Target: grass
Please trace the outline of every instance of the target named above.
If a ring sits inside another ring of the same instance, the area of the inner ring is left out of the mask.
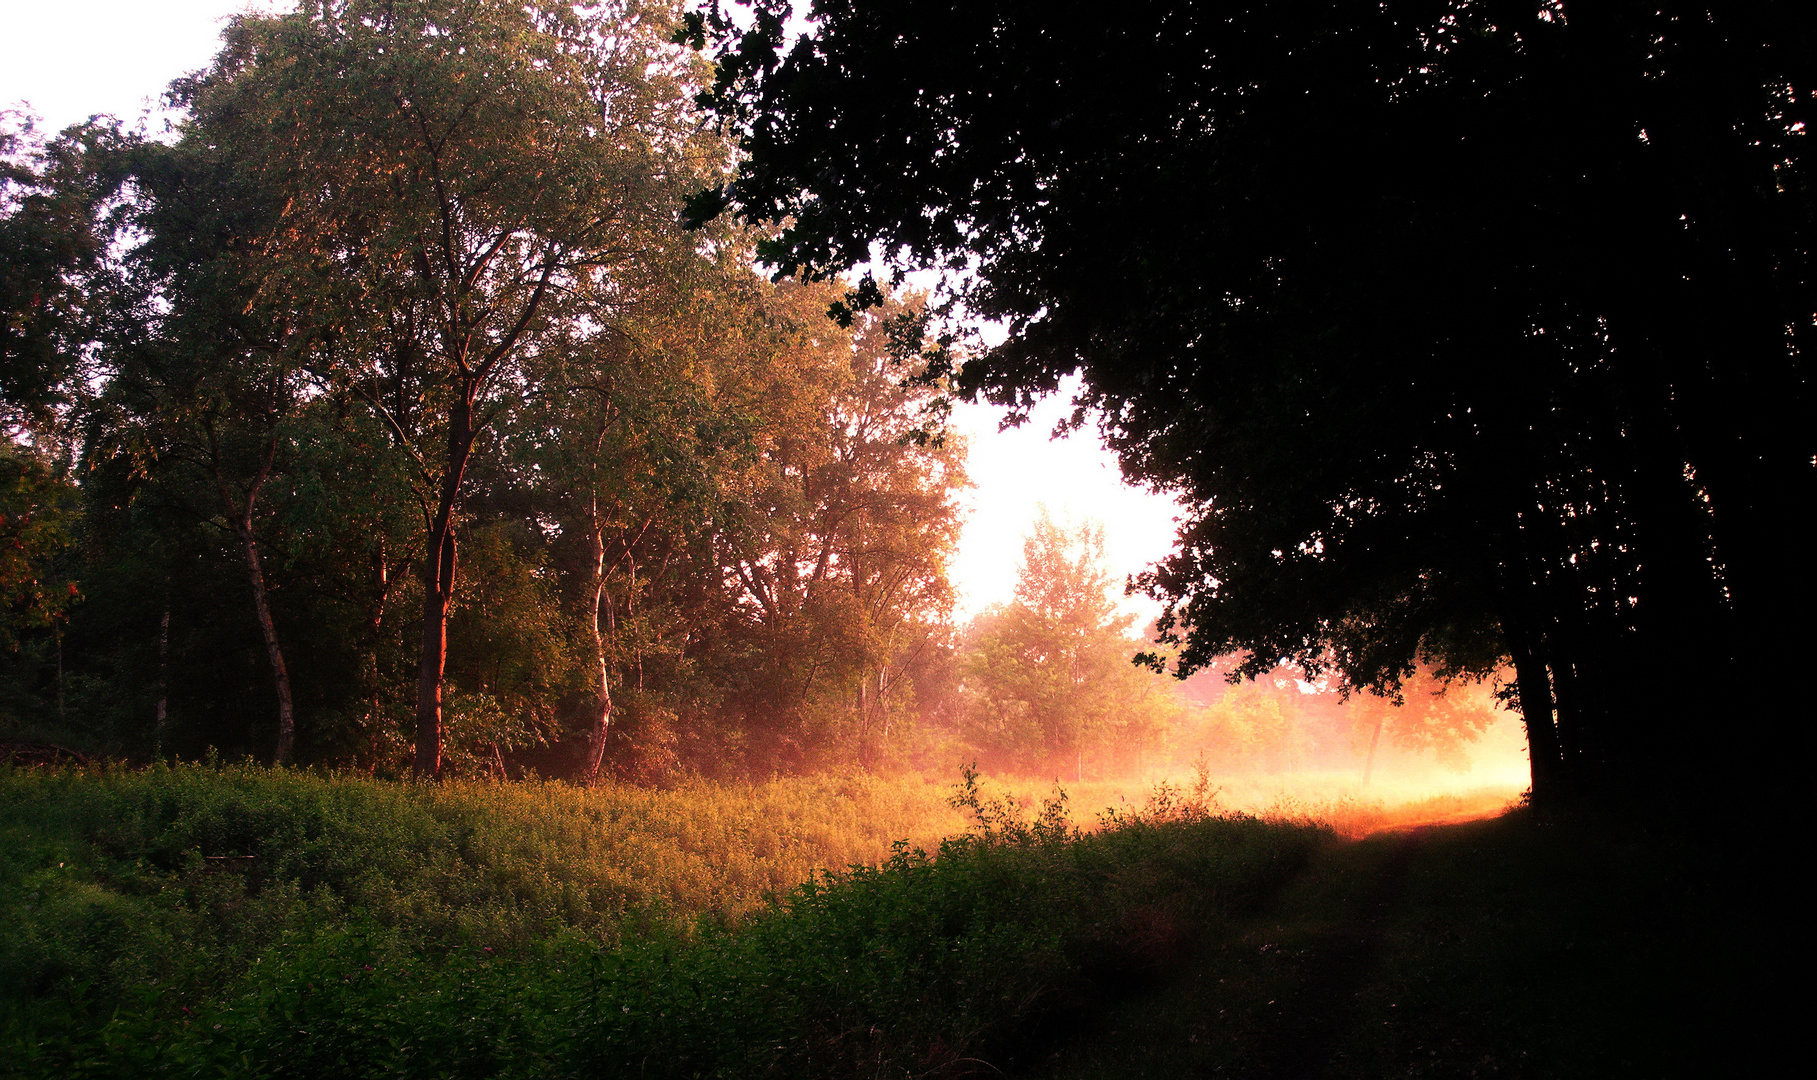
[[[1034,819],[969,779],[956,805],[921,779],[815,778],[745,786],[578,790],[560,785],[408,785],[253,768],[163,767],[141,770],[0,771],[0,915],[12,930],[0,945],[1,1071],[19,1075],[423,1076],[612,1075],[682,1076],[964,1074],[986,1057],[1007,1065],[1026,1058],[1052,1020],[1158,975],[1192,935],[1254,907],[1331,835],[1314,826],[1221,815],[1190,793],[1173,792],[1083,834],[1056,803]]]
[[[1344,837],[1359,839],[1379,831],[1475,820],[1499,815],[1518,802],[1524,785],[1507,782],[1471,782],[1467,777],[1420,777],[1363,785],[1354,771],[1255,773],[1216,776],[1202,771],[1186,774],[1158,772],[1137,776],[1076,782],[1023,777],[998,777],[998,784],[1025,803],[1034,804],[1056,786],[1063,786],[1075,807],[1141,807],[1160,783],[1182,788],[1200,787],[1219,808],[1272,820],[1320,823]]]
[[[585,791],[563,785],[451,784],[422,786],[248,768],[160,767],[144,770],[0,771],[0,801],[10,809],[0,828],[0,910],[12,926],[44,928],[44,936],[13,934],[0,948],[0,980],[36,994],[64,976],[122,984],[172,976],[170,954],[202,952],[208,969],[284,930],[337,921],[356,909],[364,919],[432,941],[482,941],[496,948],[517,946],[561,932],[610,943],[621,922],[712,916],[734,922],[824,867],[876,861],[901,837],[927,845],[964,826],[960,814],[945,805],[946,789],[914,779],[814,778],[755,785],[691,785],[663,792],[614,785]]]
[[[0,771],[0,1052],[4,1076],[378,1077],[841,1077],[1001,1075],[1062,1080],[1155,1077],[1632,1077],[1762,1073],[1797,1001],[1774,990],[1797,975],[1799,915],[1777,880],[1789,848],[1765,831],[1658,821],[1540,824],[1523,812],[1458,825],[1506,805],[1506,790],[1461,791],[1395,805],[1331,778],[1198,779],[1138,798],[1128,786],[1078,784],[1074,805],[1113,808],[1076,822],[1064,798],[1036,806],[1037,781],[940,785],[917,778],[821,777],[658,790],[530,784],[413,785],[284,771],[193,767]]]

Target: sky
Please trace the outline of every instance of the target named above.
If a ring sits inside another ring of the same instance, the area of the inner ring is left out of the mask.
[[[1138,572],[1170,550],[1177,507],[1171,500],[1123,485],[1114,460],[1091,429],[1051,442],[1048,434],[1071,407],[1062,395],[1040,405],[1027,425],[1000,434],[1001,409],[965,403],[955,409],[954,424],[970,445],[969,472],[975,486],[962,497],[969,515],[951,571],[959,592],[958,615],[964,617],[1012,597],[1023,539],[1043,504],[1055,520],[1077,524],[1095,518],[1105,526],[1107,555],[1118,578]],[[169,118],[157,99],[170,80],[209,63],[225,18],[250,6],[242,0],[0,0],[0,109],[16,109],[26,102],[50,132],[102,112],[159,133]],[[1124,608],[1145,623],[1159,608],[1143,598],[1129,598]],[[258,10],[273,10],[273,4],[253,4]]]

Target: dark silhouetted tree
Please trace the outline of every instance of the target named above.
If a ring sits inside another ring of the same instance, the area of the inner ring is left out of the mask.
[[[949,314],[1001,319],[1009,335],[957,371],[958,386],[1019,410],[1075,370],[1129,478],[1177,493],[1188,508],[1177,551],[1148,577],[1185,672],[1238,650],[1250,675],[1286,662],[1390,692],[1422,656],[1467,675],[1513,660],[1539,802],[1672,790],[1714,770],[1739,777],[1749,739],[1709,739],[1768,625],[1796,655],[1809,651],[1809,568],[1785,549],[1813,486],[1807,367],[1813,332],[1810,20],[1804,5],[1786,2],[1619,4],[1453,0],[1205,5],[819,0],[808,36],[790,42],[779,0],[762,0],[741,24],[713,6],[690,29],[717,42],[718,80],[710,100],[746,152],[736,179],[691,204],[701,220],[728,209],[781,230],[762,252],[780,271],[826,275],[872,261],[948,269]],[[1688,673],[1664,711],[1630,702],[1633,676],[1659,667]]]

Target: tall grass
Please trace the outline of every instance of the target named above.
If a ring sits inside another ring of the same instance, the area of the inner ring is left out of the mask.
[[[1327,832],[1214,814],[1203,800],[1177,791],[1082,835],[1057,802],[1031,821],[1009,799],[986,796],[973,777],[953,804],[946,789],[917,779],[809,778],[743,786],[579,790],[557,785],[409,785],[245,768],[174,767],[135,771],[0,772],[0,915],[13,930],[0,946],[5,1016],[0,1071],[26,1075],[597,1075],[636,1070],[650,1076],[963,1072],[978,1054],[1013,1054],[1033,1021],[1167,961],[1197,927],[1272,890]]]
[[[12,931],[0,937],[0,1002],[41,996],[67,978],[101,989],[176,979],[207,983],[282,934],[340,923],[349,912],[429,946],[471,942],[511,949],[562,934],[610,944],[625,919],[683,924],[702,914],[733,923],[822,869],[878,861],[898,838],[928,847],[965,824],[940,787],[917,778],[815,777],[746,785],[693,784],[663,791],[609,785],[585,790],[558,784],[405,784],[243,767],[175,766],[136,770],[0,770],[0,916]]]

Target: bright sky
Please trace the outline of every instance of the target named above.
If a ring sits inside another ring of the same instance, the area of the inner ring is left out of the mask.
[[[32,0],[0,0],[0,108],[15,108],[25,100],[53,132],[95,113],[110,113],[130,123],[157,106],[157,97],[172,79],[206,65],[217,48],[219,31],[226,16],[252,7],[245,0]],[[161,114],[153,118],[152,129],[161,128]]]
[[[999,433],[1002,410],[987,405],[961,404],[955,408],[955,425],[971,441],[968,468],[976,488],[966,498],[971,510],[952,572],[962,593],[961,610],[964,615],[1012,597],[1023,541],[1043,505],[1056,522],[1077,525],[1089,518],[1103,522],[1106,535],[1106,554],[1118,579],[1141,570],[1171,550],[1178,507],[1172,500],[1124,484],[1114,457],[1089,427],[1061,440],[1049,440],[1050,432],[1071,412],[1069,384],[1038,406],[1025,426]],[[1139,616],[1139,626],[1158,614],[1159,606],[1141,596],[1125,600],[1124,610]]]
[[[1137,572],[1170,550],[1176,506],[1169,500],[1123,485],[1113,459],[1090,430],[1053,442],[1047,437],[1069,406],[1062,395],[1038,408],[1028,425],[998,434],[999,410],[983,405],[961,405],[954,420],[971,445],[969,470],[976,487],[965,497],[971,511],[953,568],[962,617],[1011,597],[1023,539],[1043,503],[1056,520],[1077,523],[1091,517],[1104,522],[1108,556],[1118,577]],[[28,104],[51,132],[97,113],[110,113],[131,124],[144,117],[151,132],[161,131],[166,116],[157,108],[159,94],[172,79],[208,64],[225,18],[250,6],[266,11],[282,5],[226,0],[0,0],[0,110]],[[1126,608],[1146,621],[1157,609],[1147,600],[1132,599]]]

